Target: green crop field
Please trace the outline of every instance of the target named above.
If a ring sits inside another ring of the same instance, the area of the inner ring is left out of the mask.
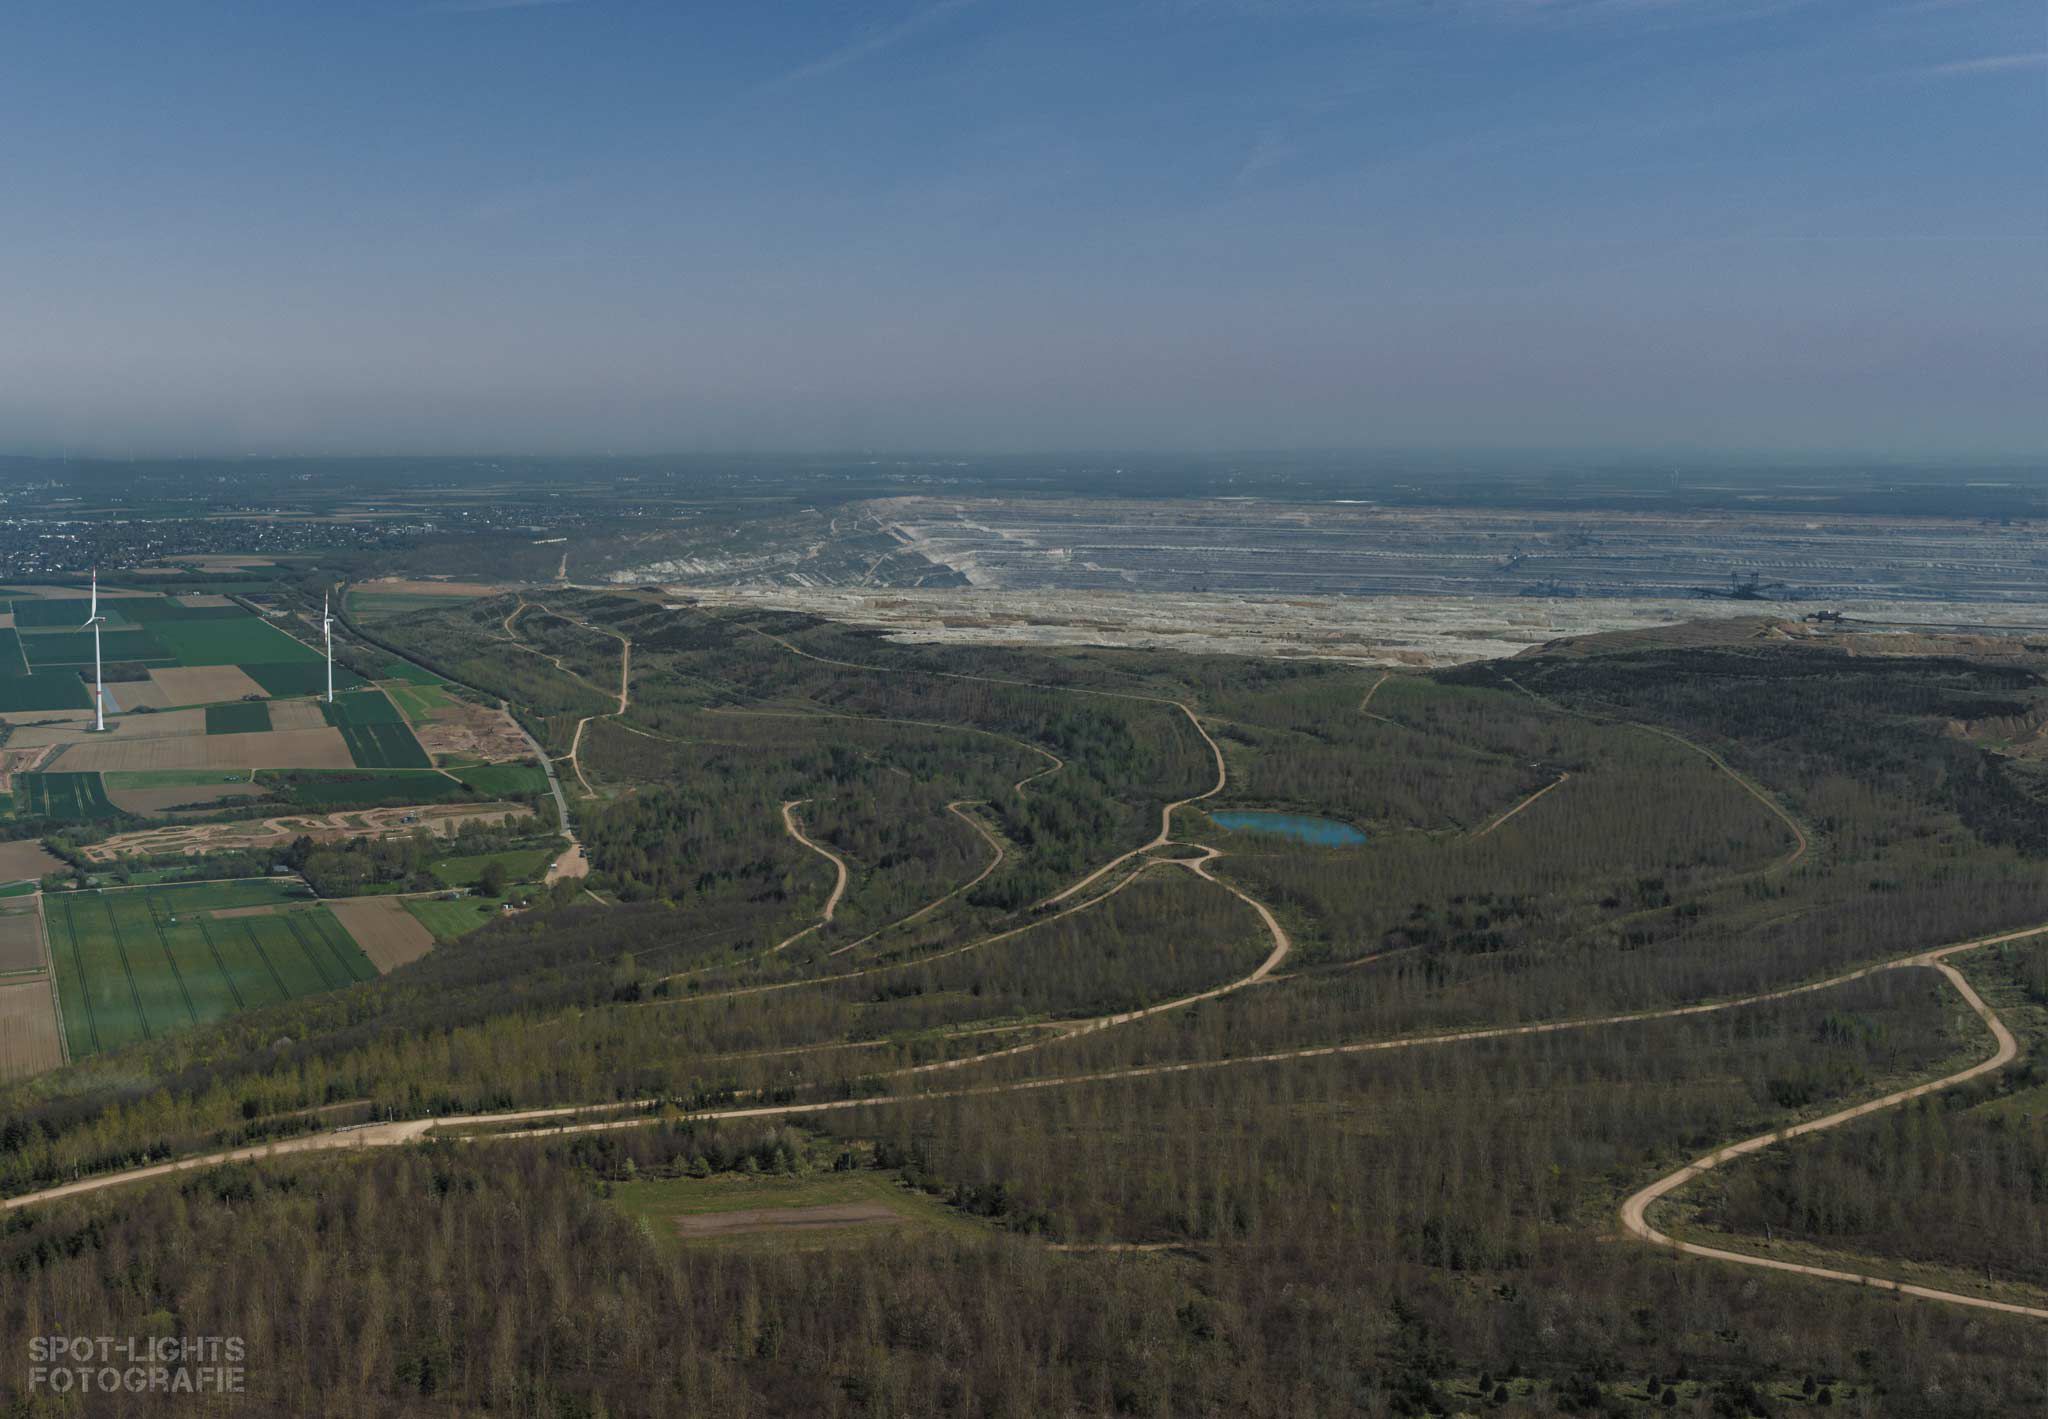
[[[287,698],[323,693],[326,687],[327,667],[317,658],[311,662],[278,660],[237,662],[240,669],[254,680],[272,698]],[[343,666],[337,663],[333,668],[334,685],[338,692],[358,688],[366,682]]]
[[[540,795],[549,791],[546,771],[532,764],[487,764],[450,770],[461,781],[489,798],[522,798]]]
[[[377,772],[342,770],[290,770],[266,771],[259,776],[261,784],[295,804],[321,810],[462,801],[477,796],[469,787],[435,770],[402,769]]]
[[[512,849],[490,853],[455,856],[435,861],[429,865],[429,871],[438,882],[448,887],[471,886],[478,881],[489,864],[495,861],[504,867],[507,882],[523,882],[537,880],[555,854],[543,849]]]
[[[166,598],[123,598],[111,604],[116,605],[127,620],[140,624],[158,624],[166,622],[223,621],[248,620],[251,613],[239,606],[184,606]]]
[[[301,884],[258,881],[71,893],[46,898],[46,911],[66,1030],[74,1058],[120,1047],[250,1008],[372,979],[376,969],[325,906],[288,895]],[[273,914],[224,917],[218,911],[253,906],[276,906]]]
[[[93,607],[89,595],[75,598],[22,598],[13,602],[16,627],[26,630],[72,630],[85,623]],[[129,598],[102,598],[98,605],[110,628],[134,624],[121,607],[121,602]]]
[[[433,712],[452,703],[452,697],[438,685],[424,685],[400,682],[386,685],[385,690],[407,721],[416,722],[431,717]]]
[[[403,722],[343,725],[339,729],[357,766],[367,768],[431,768],[431,760]]]
[[[80,708],[90,708],[92,702],[89,690],[76,674],[66,669],[39,675],[0,675],[0,711],[20,712]]]
[[[322,712],[328,723],[337,727],[395,724],[403,723],[403,719],[398,709],[380,689],[372,689],[341,695],[331,702],[322,702]]]
[[[99,773],[30,772],[15,775],[16,809],[22,816],[55,819],[63,821],[84,821],[118,816],[118,811],[106,796]]]
[[[20,638],[20,648],[35,671],[61,666],[91,666],[95,652],[93,633],[74,629],[36,633]],[[171,652],[150,632],[137,629],[102,630],[100,638],[101,662],[169,663],[173,658]]]
[[[321,653],[258,617],[245,615],[235,620],[211,621],[177,621],[158,623],[151,634],[184,666],[242,665],[303,663],[318,667],[322,659]]]
[[[19,634],[14,629],[0,629],[0,674],[9,677],[26,676],[29,672],[28,664],[23,655]]]
[[[266,732],[272,727],[268,704],[260,701],[212,705],[205,709],[206,734],[213,735]]]
[[[432,671],[405,661],[391,661],[384,666],[380,677],[384,679],[402,681],[409,684],[427,686],[437,686],[447,684],[445,679]]]

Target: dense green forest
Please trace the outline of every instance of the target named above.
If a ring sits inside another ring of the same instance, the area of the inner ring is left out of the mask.
[[[252,1393],[220,1412],[603,1414],[1705,1414],[2006,1415],[2048,1407],[2043,1321],[1664,1253],[1623,1236],[1621,1200],[1707,1151],[1971,1067],[1993,1050],[1985,1024],[1920,951],[2048,923],[2048,814],[2013,743],[2044,694],[2030,661],[1856,656],[1793,641],[1533,656],[1429,676],[1217,657],[918,646],[803,617],[709,609],[637,594],[560,590],[386,617],[379,639],[527,715],[556,758],[593,874],[381,978],[97,1057],[0,1092],[0,1193],[19,1194],[152,1162],[289,1139],[323,1147],[10,1210],[0,1222],[7,1344],[52,1328],[247,1335]],[[2029,1054],[2048,1034],[2048,937],[1951,956],[2020,1040],[2018,1064],[1757,1155],[1684,1187],[1652,1215],[1676,1235],[1891,1275],[1962,1295],[2048,1306],[2048,1084]],[[895,1224],[699,1240],[622,1199],[808,1196],[853,1183],[904,1203]],[[323,891],[413,885],[425,850],[404,841],[313,847],[297,863]],[[1219,808],[1290,810],[1355,825],[1367,841],[1334,849],[1217,825]],[[604,1107],[563,1133],[507,1140],[498,1112]],[[440,1120],[443,1140],[384,1150],[381,1128]]]

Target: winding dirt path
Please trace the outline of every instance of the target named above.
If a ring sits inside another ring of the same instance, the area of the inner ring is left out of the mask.
[[[1046,899],[1039,906],[1056,905],[1077,893],[1130,859],[1172,845],[1173,815],[1178,809],[1220,794],[1228,786],[1228,770],[1222,751],[1191,708],[1180,700],[1159,701],[1173,704],[1187,719],[1213,755],[1217,773],[1216,783],[1204,791],[1162,806],[1160,831],[1154,839],[1113,859],[1062,891]]]
[[[1002,841],[984,827],[975,817],[963,810],[977,804],[978,800],[959,800],[946,805],[947,811],[966,823],[992,850],[992,857],[979,873],[964,883],[913,912],[877,928],[864,937],[827,953],[828,957],[844,954],[870,942],[888,932],[916,921],[975,887],[997,869],[1006,859],[1007,851]]]
[[[1948,1303],[2048,1320],[2048,1309],[1916,1285],[1882,1277],[1778,1260],[1674,1239],[1655,1228],[1648,1220],[1649,1207],[1717,1166],[1756,1153],[1784,1141],[1834,1128],[1931,1094],[1953,1088],[2000,1069],[2017,1057],[2020,1048],[2011,1031],[1946,957],[1993,943],[1988,940],[1958,944],[1891,964],[1898,967],[1929,966],[1942,974],[1990,1031],[1996,1048],[1988,1058],[1966,1069],[1810,1121],[1728,1145],[1654,1181],[1625,1200],[1619,1216],[1624,1229],[1632,1238],[1686,1255],[1892,1291]]]
[[[1560,771],[1559,777],[1551,783],[1539,789],[1470,836],[1474,841],[1489,835],[1552,791],[1564,784],[1571,776],[1568,771]]]
[[[781,812],[786,833],[802,846],[827,859],[836,870],[836,881],[822,909],[820,919],[768,949],[763,955],[773,955],[831,923],[848,886],[849,870],[845,861],[835,853],[806,835],[797,821],[794,810],[812,800],[803,799],[783,802]]]

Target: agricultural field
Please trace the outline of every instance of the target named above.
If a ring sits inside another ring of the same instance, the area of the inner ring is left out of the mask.
[[[67,1038],[74,1058],[165,1035],[251,1007],[347,986],[374,977],[376,967],[325,905],[306,900],[304,884],[262,879],[244,882],[72,892],[46,898],[51,946]]]
[[[62,1042],[48,975],[29,980],[0,984],[0,1080],[22,1078],[55,1068],[64,1061]]]
[[[533,763],[510,763],[506,764],[487,764],[453,768],[449,770],[461,782],[480,793],[493,798],[518,798],[535,797],[549,792],[546,771]]]
[[[0,882],[34,881],[53,871],[62,870],[65,864],[34,840],[13,840],[0,842]]]
[[[401,721],[391,722],[353,723],[341,727],[336,731],[343,739],[354,764],[362,768],[431,768],[433,762],[410,730]]]
[[[331,899],[326,905],[380,972],[388,972],[420,958],[436,944],[436,937],[419,916],[407,910],[409,903],[389,895]]]
[[[0,976],[42,971],[46,966],[40,898],[32,893],[16,897],[0,898]]]
[[[271,770],[259,775],[259,780],[281,799],[312,809],[336,809],[463,802],[475,799],[481,792],[436,769],[352,770]]]
[[[438,684],[417,685],[402,681],[392,681],[383,687],[408,722],[415,723],[428,719],[437,711],[445,708],[454,702],[452,696]]]
[[[320,702],[319,707],[327,723],[341,728],[402,723],[403,718],[398,709],[381,689],[373,688],[339,695],[333,700]]]
[[[117,811],[107,797],[98,774],[86,772],[30,772],[14,776],[15,811],[18,816],[66,821],[85,821],[116,816]]]
[[[270,706],[264,702],[257,701],[209,705],[205,711],[205,734],[212,735],[267,733],[273,728]]]

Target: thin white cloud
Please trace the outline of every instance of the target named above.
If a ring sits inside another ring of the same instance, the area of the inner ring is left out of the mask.
[[[1923,71],[1927,75],[1939,78],[1962,77],[2048,68],[2048,50],[1982,57],[1932,66]]]
[[[981,0],[940,0],[913,13],[897,24],[800,66],[770,81],[767,87],[778,88],[809,81],[864,61],[892,48],[951,15],[981,2]]]

